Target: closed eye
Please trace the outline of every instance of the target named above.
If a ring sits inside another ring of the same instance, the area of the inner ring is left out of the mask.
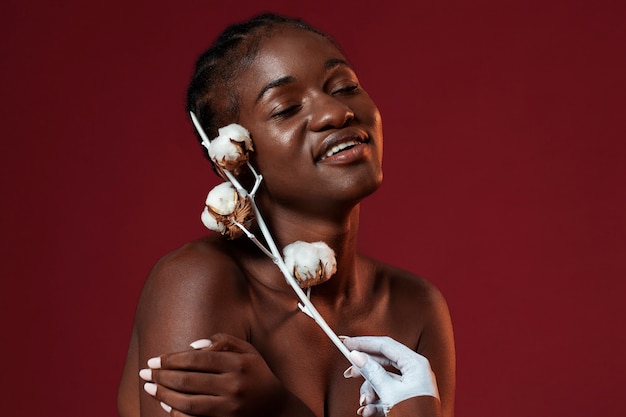
[[[298,104],[297,105],[293,105],[283,109],[278,109],[278,111],[274,112],[271,117],[274,118],[285,118],[291,115],[296,113],[301,107],[301,106],[302,105]]]
[[[341,88],[335,89],[332,93],[333,95],[340,94],[349,94],[355,91],[359,88],[359,84],[353,83],[355,84],[350,84]]]

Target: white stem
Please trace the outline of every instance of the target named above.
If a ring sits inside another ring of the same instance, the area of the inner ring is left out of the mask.
[[[258,174],[248,160],[247,164],[252,173],[255,178],[255,183],[250,193],[249,194],[253,197],[255,196],[258,189],[261,183],[262,179],[262,175]]]
[[[353,365],[355,365],[349,355],[350,352],[328,325],[309,299],[304,292],[296,280],[288,270],[278,249],[258,209],[254,200],[254,196],[261,182],[262,178],[248,162],[248,165],[255,177],[255,184],[250,194],[246,191],[232,174],[227,170],[223,170],[227,177],[235,187],[242,198],[249,196],[257,221],[271,252],[268,252],[266,248],[250,233],[243,226],[236,223],[246,234],[250,238],[261,248],[263,252],[273,260],[283,274],[286,280],[293,289],[300,300],[308,310],[315,321],[339,350],[348,360]],[[202,128],[194,113],[190,112],[191,119],[195,127],[202,139],[208,143],[210,142],[206,134]]]
[[[210,143],[210,141],[206,134],[204,130],[201,126],[197,118],[194,113],[190,111],[190,116],[195,127],[197,132],[198,132],[202,139],[208,143]]]
[[[236,189],[240,196],[244,198],[250,195],[248,193],[230,171],[229,171],[225,169],[222,171],[224,172],[228,179],[233,185]]]
[[[260,228],[271,251],[274,256],[273,260],[283,274],[287,282],[292,288],[302,303],[308,310],[311,316],[345,357],[351,364],[355,365],[349,355],[350,352],[339,338],[328,325],[301,288],[297,281],[288,269],[276,245],[272,236],[267,227],[263,218],[256,205],[254,199],[251,199],[256,218]]]
[[[355,365],[349,355],[350,351],[348,349],[328,325],[301,288],[295,279],[287,269],[285,264],[281,257],[276,263],[302,303],[308,310],[311,316],[322,329],[339,350],[351,364]]]
[[[269,230],[256,204],[254,198],[250,198],[255,217],[272,255],[270,257],[275,263],[283,274],[288,284],[291,286],[302,303],[308,310],[311,316],[345,357],[354,365],[349,355],[350,352],[328,325],[301,288],[297,281],[288,270]],[[248,196],[247,192],[229,171],[225,170],[226,176],[233,184],[242,197]]]
[[[234,220],[232,220],[235,225],[239,227],[253,243],[262,250],[262,252],[273,260],[275,261],[275,258],[273,254],[257,239],[255,235],[248,230],[245,226],[238,222]]]

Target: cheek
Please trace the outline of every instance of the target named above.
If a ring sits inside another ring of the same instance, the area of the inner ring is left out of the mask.
[[[377,147],[379,150],[380,156],[382,156],[383,142],[383,137],[382,118],[380,113],[377,107],[373,105],[364,113],[366,115],[363,121],[366,124],[370,126],[373,139],[377,145]]]
[[[382,130],[382,122],[381,115],[377,107],[368,95],[366,98],[356,103],[351,104],[356,112],[361,115],[361,120],[370,126],[376,131]]]
[[[274,138],[270,139],[265,135],[254,142],[255,150],[253,160],[254,165],[267,180],[276,175],[276,173],[284,170],[289,163],[295,159],[290,150],[288,145],[289,141],[279,138]]]
[[[280,163],[285,164],[303,156],[304,149],[299,123],[282,123],[274,125],[270,123],[260,126],[253,127],[250,131],[259,161],[265,165],[268,159],[273,163],[280,161]]]

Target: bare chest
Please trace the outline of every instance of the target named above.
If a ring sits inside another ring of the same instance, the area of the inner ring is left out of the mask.
[[[286,387],[305,403],[318,417],[333,417],[354,416],[359,405],[359,387],[363,381],[356,379],[344,379],[343,372],[351,365],[313,320],[299,310],[294,296],[293,302],[279,305],[268,304],[263,302],[253,303],[249,329],[249,340],[262,355],[274,373]],[[416,343],[419,337],[418,325],[407,331],[406,325],[399,326],[393,306],[383,305],[369,306],[359,309],[330,309],[315,305],[336,334],[349,336],[364,335],[388,335],[403,339],[407,344]]]

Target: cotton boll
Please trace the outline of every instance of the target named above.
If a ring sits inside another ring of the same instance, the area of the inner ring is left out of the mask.
[[[307,279],[312,276],[316,275],[320,260],[314,246],[307,242],[297,241],[285,247],[283,251],[286,264],[289,270],[296,270],[303,278]]]
[[[219,129],[219,136],[212,140],[208,146],[209,157],[218,165],[223,168],[231,171],[235,170],[244,164],[248,159],[248,153],[253,151],[252,141],[247,130],[238,124],[232,124]]]
[[[287,269],[292,272],[302,288],[306,288],[327,281],[336,271],[336,261],[334,252],[325,242],[316,242],[312,243],[297,241],[284,248],[283,252]]]
[[[221,165],[228,162],[233,162],[237,160],[241,155],[241,148],[233,143],[228,137],[224,136],[219,136],[210,143],[208,150],[209,156],[217,163]]]
[[[201,215],[201,219],[204,225],[210,230],[215,231],[220,233],[224,233],[226,229],[225,225],[217,221],[209,212],[208,207],[205,207]]]
[[[244,147],[248,150],[252,150],[252,142],[248,130],[238,124],[234,123],[218,129],[218,133],[220,137],[226,137],[232,140],[239,142],[244,142]]]
[[[234,212],[238,198],[237,192],[230,182],[225,182],[215,187],[207,194],[206,205],[218,214],[226,216]]]
[[[241,197],[230,182],[225,182],[211,189],[206,200],[206,206],[202,216],[202,220],[205,226],[211,230],[217,231],[230,239],[236,239],[243,234],[242,228],[249,228],[254,217],[253,213],[251,200],[249,196]]]
[[[310,244],[316,249],[317,255],[320,260],[324,265],[324,275],[330,277],[336,273],[337,265],[334,251],[324,242],[318,241]]]

